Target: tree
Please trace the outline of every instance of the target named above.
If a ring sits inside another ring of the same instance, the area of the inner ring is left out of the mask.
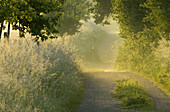
[[[1,0],[0,16],[0,20],[3,21],[5,20],[11,23],[14,29],[20,31],[22,35],[20,36],[24,37],[24,36],[28,31],[31,35],[35,36],[35,40],[37,40],[40,38],[42,39],[40,40],[45,40],[49,38],[57,38],[53,35],[58,33],[57,29],[54,27],[59,24],[58,23],[61,15],[62,15],[62,9],[61,7],[63,3],[63,0],[37,0],[2,0],[4,1]]]
[[[159,37],[161,38],[165,38],[169,40],[170,38],[169,33],[170,35],[170,6],[169,8],[170,4],[170,1],[166,0],[147,0],[147,2],[142,5],[144,7],[148,9],[146,17],[145,16],[144,21],[149,22],[153,24],[152,29],[159,33]]]
[[[87,10],[92,7],[92,3],[90,1],[84,0],[66,0],[65,3],[64,3],[62,8],[63,8],[64,13],[60,22],[60,26],[58,27],[57,27],[59,31],[59,33],[62,37],[64,34],[73,35],[77,32],[79,32],[79,29],[83,23],[81,22],[83,21],[87,21],[90,17],[90,12]]]
[[[0,40],[1,38],[3,27],[3,22],[1,22],[0,33]]]
[[[143,31],[143,30],[145,26],[150,27],[150,23],[149,22],[147,23],[143,21],[143,17],[144,18],[146,14],[146,10],[148,10],[144,7],[139,6],[144,3],[147,0],[112,0],[113,2],[113,9],[114,13],[113,11],[115,17],[117,21],[120,26],[120,33],[121,37],[126,38],[126,35],[131,34],[135,34],[141,31]]]
[[[7,6],[8,8],[8,4],[5,4],[5,0],[0,0],[0,21],[1,25],[0,30],[0,38],[1,40],[2,32],[2,31],[4,27],[4,21],[7,14],[5,11],[6,9]]]
[[[105,24],[109,24],[110,23],[106,20],[109,18],[110,14],[112,14],[112,5],[111,0],[93,0],[95,3],[96,1],[96,3],[95,7],[91,8],[91,12],[94,14],[93,17],[95,19],[95,23],[98,24],[103,24],[103,25]]]
[[[135,37],[135,35],[139,32],[145,31],[143,30],[146,28],[147,28],[154,31],[153,32],[152,35],[158,39],[165,38],[169,40],[170,38],[169,33],[170,35],[170,10],[169,5],[170,7],[170,2],[166,0],[111,0],[113,1],[113,5],[114,13],[119,24],[121,33],[120,32],[121,37],[122,37],[126,38],[128,34],[132,34],[131,36]]]

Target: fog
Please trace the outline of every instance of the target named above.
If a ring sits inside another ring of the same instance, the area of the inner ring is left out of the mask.
[[[113,68],[114,57],[115,53],[113,49],[113,44],[118,41],[121,41],[121,39],[118,34],[119,32],[118,26],[116,22],[111,19],[109,19],[110,25],[98,25],[94,23],[94,19],[89,19],[87,23],[86,21],[82,26],[79,32],[72,36],[68,36],[70,37],[65,40],[69,40],[69,42],[70,46],[74,46],[77,51],[77,53],[80,57],[81,63],[81,67],[86,71],[108,71],[113,70],[114,66]]]

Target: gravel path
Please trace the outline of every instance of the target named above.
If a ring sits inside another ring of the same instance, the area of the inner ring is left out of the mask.
[[[138,80],[140,84],[146,88],[150,94],[154,101],[154,105],[158,112],[170,112],[170,98],[168,98],[168,96],[158,88],[151,82],[147,80],[141,76],[126,72],[94,72],[92,73],[85,73],[86,82],[87,84],[85,92],[85,97],[83,101],[78,110],[78,112],[133,112],[130,110],[122,110],[117,100],[112,98],[112,92],[111,92],[114,88],[116,86],[114,82],[118,80],[121,80],[126,78],[130,78]]]

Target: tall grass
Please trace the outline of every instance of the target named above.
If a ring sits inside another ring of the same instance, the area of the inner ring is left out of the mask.
[[[11,112],[9,111],[16,112],[75,112],[78,105],[82,96],[83,90],[83,79],[81,71],[78,66],[75,60],[76,56],[74,56],[73,52],[64,45],[62,40],[59,39],[55,40],[49,40],[40,44],[39,46],[30,39],[23,39],[19,40],[10,40],[9,44],[0,42],[0,90],[1,88],[0,95],[0,111],[7,112]]]
[[[117,57],[115,61],[115,68],[119,70],[129,70],[133,72],[137,72],[138,73],[146,76],[154,81],[160,86],[169,94],[170,92],[170,47],[170,41],[162,39],[163,40],[154,40],[155,37],[153,36],[151,32],[145,32],[137,35],[137,39],[132,38],[124,39],[124,42],[122,43],[121,44],[117,53],[118,53],[116,57]]]

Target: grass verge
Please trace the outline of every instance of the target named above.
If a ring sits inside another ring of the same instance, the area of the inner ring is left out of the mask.
[[[140,112],[155,112],[155,110],[153,106],[153,101],[152,99],[145,88],[140,85],[137,81],[130,79],[122,79],[124,80],[120,80],[116,82],[117,86],[116,87],[113,91],[114,95],[113,93],[113,98],[116,98],[120,100],[123,108],[126,109],[134,109]]]
[[[81,103],[84,91],[84,79],[83,74],[76,60],[76,56],[73,52],[73,49],[68,49],[68,47],[63,44],[63,39],[59,40],[59,38],[54,40],[48,40],[42,43],[38,47],[35,42],[28,38],[24,39],[15,40],[15,39],[9,41],[9,43],[0,42],[0,112],[76,112],[79,105]]]

